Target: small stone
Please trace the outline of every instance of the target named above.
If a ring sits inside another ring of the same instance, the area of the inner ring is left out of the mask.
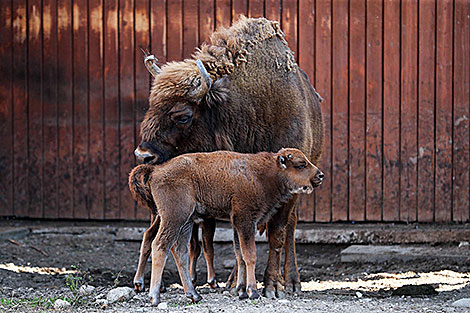
[[[470,244],[468,241],[463,241],[461,242],[460,242],[458,247],[462,247],[469,246]]]
[[[455,307],[461,307],[470,308],[470,298],[462,298],[452,303],[451,305]]]
[[[82,286],[81,286],[79,290],[79,294],[83,296],[92,294],[95,289],[95,287],[88,285],[84,285]]]
[[[278,300],[278,303],[285,304],[291,303],[290,302],[290,301],[286,299],[282,299]]]
[[[158,304],[157,308],[161,310],[165,310],[168,309],[168,304],[166,302],[162,302]]]
[[[71,304],[70,303],[66,301],[61,299],[57,299],[54,303],[54,309],[58,310],[70,308]]]
[[[362,298],[362,296],[363,296],[361,292],[357,291],[356,294],[356,295],[358,298]]]
[[[99,299],[95,301],[96,305],[100,307],[102,309],[103,309],[107,308],[108,304],[108,300],[104,299]]]
[[[119,288],[112,289],[107,295],[107,299],[109,303],[113,303],[117,302],[126,301],[134,297],[135,293],[133,289],[129,287],[117,287]]]

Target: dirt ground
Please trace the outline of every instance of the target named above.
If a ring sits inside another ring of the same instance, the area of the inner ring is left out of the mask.
[[[203,256],[199,260],[198,290],[204,298],[200,304],[192,304],[184,296],[173,260],[170,255],[164,274],[165,283],[170,288],[162,297],[162,302],[167,303],[169,312],[258,312],[262,310],[269,312],[463,312],[469,309],[450,306],[454,301],[463,298],[470,298],[470,264],[459,264],[440,261],[431,257],[411,262],[401,262],[394,260],[380,264],[341,263],[340,252],[346,245],[306,245],[296,245],[303,290],[299,295],[287,295],[285,299],[238,300],[223,287],[213,290],[204,284],[206,272]],[[133,241],[116,241],[112,230],[106,232],[106,224],[98,223],[90,224],[87,232],[75,232],[71,223],[45,223],[17,221],[0,221],[0,230],[28,227],[34,230],[25,237],[16,239],[4,238],[0,240],[0,312],[43,312],[54,311],[52,304],[58,297],[75,303],[67,312],[154,312],[160,310],[150,306],[146,292],[137,295],[128,301],[103,307],[96,303],[96,299],[105,299],[108,291],[118,286],[132,286],[132,280],[137,263],[140,243]],[[217,281],[224,282],[229,274],[235,258],[230,243],[215,244]],[[438,295],[398,296],[392,295],[394,289],[407,284],[429,284],[438,291]],[[263,243],[258,243],[257,279],[261,280],[266,263],[268,246]],[[91,295],[79,297],[77,290],[84,283],[97,287]],[[446,250],[470,251],[469,246],[445,245]],[[145,284],[148,286],[150,264],[148,264]]]

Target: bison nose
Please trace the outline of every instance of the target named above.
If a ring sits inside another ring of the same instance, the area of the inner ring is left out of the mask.
[[[153,154],[140,148],[141,147],[137,147],[134,152],[135,155],[139,163],[143,163],[150,164],[154,163],[154,162],[156,158]]]

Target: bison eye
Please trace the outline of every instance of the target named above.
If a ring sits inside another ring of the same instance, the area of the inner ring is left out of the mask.
[[[177,120],[176,121],[177,124],[181,125],[186,124],[190,122],[192,118],[192,116],[190,116],[186,115],[188,116],[183,116]]]

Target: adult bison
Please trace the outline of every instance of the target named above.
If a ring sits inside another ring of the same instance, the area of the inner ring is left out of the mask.
[[[278,23],[263,18],[255,19],[241,17],[231,28],[219,30],[211,35],[211,44],[205,44],[194,54],[193,59],[165,64],[161,69],[155,66],[153,70],[154,79],[149,99],[149,108],[141,125],[141,142],[134,153],[142,162],[160,164],[182,153],[227,150],[253,154],[262,151],[276,152],[283,147],[297,148],[304,152],[314,164],[318,164],[321,153],[323,130],[319,96],[310,83],[307,76],[296,63]],[[277,210],[267,223],[267,231],[269,247],[269,257],[264,276],[265,292],[266,297],[282,296],[283,291],[283,280],[289,289],[300,291],[300,282],[296,260],[294,234],[297,221],[295,208],[298,201],[297,195]],[[281,276],[280,266],[281,252],[283,245],[285,249],[284,281]]]

